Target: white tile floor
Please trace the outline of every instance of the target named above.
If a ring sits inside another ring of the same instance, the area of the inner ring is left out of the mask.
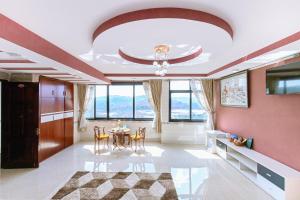
[[[137,152],[126,150],[125,151],[103,152],[99,155],[94,155],[93,143],[79,143],[53,156],[40,164],[40,168],[36,169],[6,170],[0,169],[0,200],[37,200],[50,199],[56,192],[76,171],[84,170],[91,171],[132,171],[155,172],[171,172],[174,180],[178,195],[180,199],[231,200],[267,200],[272,198],[233,168],[227,163],[215,155],[210,154],[201,148],[193,146],[163,145],[156,143],[146,144],[146,150]]]

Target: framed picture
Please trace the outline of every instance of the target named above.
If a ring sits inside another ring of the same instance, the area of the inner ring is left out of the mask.
[[[236,107],[248,107],[248,73],[247,71],[243,71],[238,73],[222,78],[220,82],[220,89],[221,95],[220,93],[221,99],[221,105],[223,106]]]

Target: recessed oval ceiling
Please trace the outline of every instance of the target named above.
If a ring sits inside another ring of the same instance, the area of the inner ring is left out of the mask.
[[[200,48],[199,49],[192,53],[185,56],[180,57],[176,58],[168,59],[167,57],[166,62],[167,60],[169,64],[176,64],[189,61],[200,56],[204,49]],[[134,57],[126,53],[121,49],[119,49],[119,55],[124,59],[130,62],[131,62],[139,64],[148,65],[153,65],[153,61],[154,63],[155,59],[143,59]]]
[[[143,16],[131,14],[139,11],[122,14],[121,20],[118,16],[101,24],[94,33],[93,56],[99,64],[133,64],[125,61],[118,54],[118,50],[121,49],[129,55],[138,59],[150,60],[154,58],[154,47],[159,44],[166,44],[170,46],[170,51],[168,54],[168,59],[173,59],[193,54],[197,50],[202,49],[205,57],[217,55],[225,51],[231,46],[233,33],[231,27],[223,20],[213,15],[199,11],[175,8],[157,8],[159,10],[158,15],[153,15],[154,9],[143,10]],[[203,63],[203,58],[200,56],[193,60],[192,64]],[[171,11],[179,11],[184,12],[176,15]],[[192,63],[186,62],[185,61],[184,65],[188,65]],[[149,14],[147,11],[151,11]],[[181,15],[185,13],[187,15]]]

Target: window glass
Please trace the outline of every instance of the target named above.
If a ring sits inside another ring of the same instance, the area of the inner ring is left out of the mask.
[[[109,87],[109,117],[112,118],[133,118],[133,86],[131,85],[112,85],[110,86]]]
[[[171,119],[177,120],[180,119],[190,119],[190,94],[188,93],[172,93],[171,96]]]
[[[105,85],[100,85],[96,86],[96,98],[95,96],[96,104],[96,118],[106,118],[107,116],[107,86]]]
[[[199,103],[194,94],[192,94],[192,120],[201,120],[205,121],[207,116],[205,110],[204,110],[202,105]]]
[[[152,109],[148,99],[146,95],[144,90],[143,85],[135,85],[135,118],[152,118],[154,117],[154,113]]]
[[[170,81],[170,106],[171,104],[170,111],[170,121],[205,121],[207,118],[206,112],[200,102],[198,102],[190,87],[189,81],[187,80],[179,80],[181,81],[175,80],[177,81]],[[196,90],[201,92],[201,88],[198,82],[196,82]]]

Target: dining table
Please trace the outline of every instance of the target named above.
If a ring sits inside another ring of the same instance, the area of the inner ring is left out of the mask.
[[[113,140],[113,144],[114,148],[113,149],[119,148],[117,149],[123,149],[120,147],[126,148],[130,146],[131,145],[130,142],[131,142],[130,137],[131,129],[130,129],[126,127],[115,127],[117,128],[112,128],[109,132],[112,136]],[[127,138],[127,142],[126,140]]]

